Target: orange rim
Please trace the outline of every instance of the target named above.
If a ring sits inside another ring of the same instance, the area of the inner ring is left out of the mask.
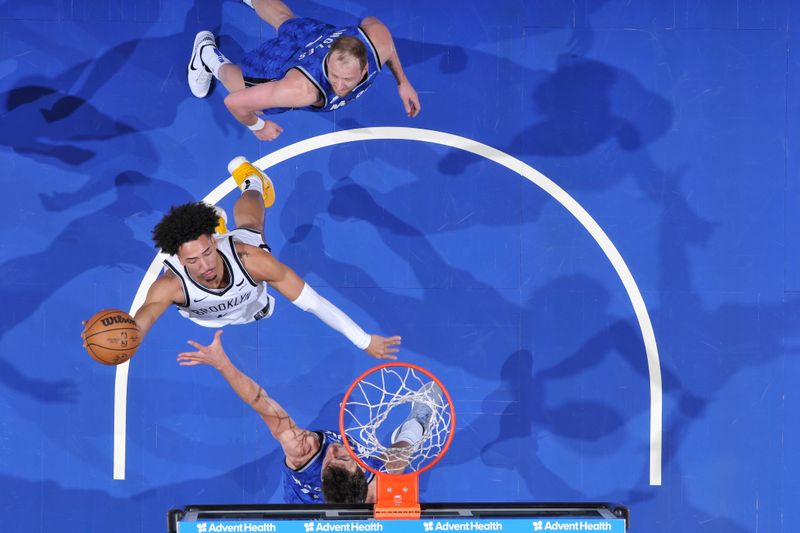
[[[437,377],[425,369],[415,364],[400,362],[391,362],[374,367],[364,372],[356,378],[347,390],[343,398],[340,409],[339,424],[340,433],[344,445],[348,452],[361,467],[378,476],[391,476],[395,478],[412,478],[432,468],[447,452],[453,439],[456,420],[456,416],[452,400],[447,389]],[[401,474],[393,474],[385,472],[381,472],[370,466],[357,455],[351,446],[345,432],[345,411],[350,395],[357,385],[369,375],[391,367],[400,367],[409,368],[420,372],[430,378],[439,386],[447,401],[451,417],[451,426],[446,440],[441,450],[430,463],[415,471]]]

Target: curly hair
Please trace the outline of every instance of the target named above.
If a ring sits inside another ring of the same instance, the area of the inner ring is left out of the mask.
[[[338,52],[345,57],[351,57],[357,59],[362,70],[367,64],[367,50],[365,45],[358,39],[351,36],[346,35],[336,39],[330,47],[329,58],[333,55],[334,52]]]
[[[183,244],[197,239],[203,235],[213,235],[218,222],[218,215],[214,208],[202,202],[195,202],[172,207],[169,212],[155,227],[152,234],[155,245],[168,255],[176,255],[179,249]]]
[[[368,486],[364,473],[360,468],[353,471],[349,471],[339,467],[333,466],[329,466],[323,471],[321,486],[325,502],[327,503],[348,504],[363,503],[366,499]]]

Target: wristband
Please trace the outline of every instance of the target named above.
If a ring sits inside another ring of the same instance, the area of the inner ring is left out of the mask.
[[[255,124],[251,125],[247,125],[248,129],[255,132],[255,131],[259,131],[264,128],[266,123],[265,122],[261,117],[257,117],[257,120]]]

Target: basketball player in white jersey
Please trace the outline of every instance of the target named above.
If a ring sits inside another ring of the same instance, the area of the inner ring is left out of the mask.
[[[387,338],[368,334],[336,306],[321,296],[292,270],[272,255],[263,239],[264,209],[274,204],[275,194],[271,180],[242,157],[236,157],[228,166],[242,192],[234,207],[235,229],[228,232],[216,209],[201,202],[173,207],[154,229],[153,236],[156,245],[169,256],[165,261],[165,271],[151,286],[144,302],[134,317],[143,337],[169,306],[176,305],[182,315],[203,326],[210,327],[247,323],[272,316],[276,300],[266,291],[269,285],[301,309],[312,313],[325,323],[345,336],[355,345],[377,359],[395,359],[401,339],[397,336]]]

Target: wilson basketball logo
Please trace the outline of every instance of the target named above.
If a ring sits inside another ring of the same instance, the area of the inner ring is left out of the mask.
[[[115,324],[131,324],[135,325],[136,323],[133,319],[118,315],[114,315],[100,319],[103,326],[108,327]]]

